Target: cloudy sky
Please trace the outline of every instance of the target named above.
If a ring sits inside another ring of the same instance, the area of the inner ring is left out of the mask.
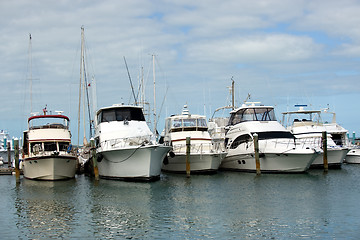
[[[22,131],[26,129],[26,119],[29,115],[30,90],[30,71],[32,82],[32,112],[40,112],[47,103],[49,111],[62,110],[72,119],[73,135],[77,135],[77,121],[80,56],[81,25],[85,30],[87,73],[96,79],[97,107],[132,101],[130,84],[124,61],[125,55],[131,77],[136,88],[143,69],[146,86],[146,99],[153,104],[153,88],[152,55],[155,55],[156,96],[156,107],[160,122],[158,128],[162,129],[163,119],[171,114],[180,113],[183,105],[187,103],[191,112],[211,116],[214,110],[230,103],[229,88],[232,77],[235,81],[235,94],[238,107],[251,94],[250,101],[260,101],[264,104],[275,106],[279,121],[283,111],[295,109],[293,104],[308,104],[312,109],[329,108],[337,113],[337,121],[351,132],[355,131],[360,135],[359,121],[360,117],[358,102],[360,98],[360,1],[339,0],[260,0],[256,1],[234,0],[181,0],[177,1],[155,0],[114,0],[96,1],[60,0],[54,1],[0,0],[0,70],[2,105],[0,112],[0,128],[8,130],[11,136],[20,137]],[[30,32],[32,36],[31,47],[31,70],[29,66],[29,36]]]

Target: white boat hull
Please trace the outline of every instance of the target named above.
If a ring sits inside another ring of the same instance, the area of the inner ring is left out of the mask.
[[[358,148],[354,148],[356,149],[351,149],[346,156],[345,161],[346,163],[353,164],[360,164],[360,149]]]
[[[223,159],[226,155],[226,153],[216,153],[218,154],[210,153],[205,154],[190,154],[189,163],[190,161],[190,172],[195,173],[207,172],[209,173],[217,171]],[[186,154],[177,154],[173,157],[169,156],[162,166],[162,170],[168,172],[173,172],[182,173],[186,172]]]
[[[99,177],[104,178],[113,179],[136,180],[143,180],[147,181],[159,179],[161,171],[161,167],[163,160],[170,149],[170,147],[163,146],[157,145],[149,145],[151,146],[131,147],[126,148],[97,152],[104,156],[102,160],[98,162]]]
[[[342,163],[343,163],[345,158],[348,151],[348,149],[328,149],[327,154],[328,167],[331,168],[341,168]],[[320,152],[322,153],[318,155],[314,161],[311,166],[311,168],[323,168],[324,166],[323,161],[323,152]]]
[[[260,168],[261,172],[268,172],[299,173],[307,171],[314,160],[318,154],[309,152],[305,153],[292,153],[290,151],[285,154],[275,153],[270,153],[260,154]],[[249,172],[256,172],[256,168],[255,153],[248,153],[246,154],[228,155],[222,162],[219,169],[230,170],[242,171]]]
[[[44,156],[42,157],[38,157],[28,158],[24,159],[23,172],[24,170],[24,177],[28,179],[41,180],[61,180],[70,179],[75,177],[77,162],[76,157],[70,156]]]

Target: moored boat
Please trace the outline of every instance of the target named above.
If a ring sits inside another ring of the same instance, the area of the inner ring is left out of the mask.
[[[95,129],[95,140],[96,144],[99,174],[101,178],[129,180],[134,181],[147,181],[158,180],[160,177],[162,162],[170,148],[157,143],[154,135],[150,130],[145,120],[143,113],[142,108],[138,106],[116,104],[109,107],[104,107],[97,111],[97,121]]]
[[[341,166],[349,149],[347,146],[343,146],[340,141],[338,141],[339,145],[334,142],[333,138],[336,139],[341,140],[341,137],[339,137],[339,132],[334,130],[334,125],[328,125],[323,123],[321,116],[321,110],[305,110],[306,105],[294,105],[300,108],[296,111],[290,111],[282,113],[283,115],[283,122],[284,126],[294,134],[300,144],[305,144],[310,145],[318,151],[320,152],[319,156],[316,158],[310,168],[324,168],[323,160],[322,139],[322,133],[327,131],[327,152],[328,168],[341,168]],[[342,129],[342,133],[340,136],[345,133]]]
[[[74,178],[76,170],[77,162],[76,154],[72,151],[71,138],[71,134],[69,128],[69,118],[59,112],[61,114],[53,115],[39,115],[28,117],[28,130],[24,131],[23,156],[23,169],[25,178],[37,180],[61,180]]]
[[[190,114],[185,104],[182,114],[169,117],[165,120],[164,140],[164,144],[168,146],[172,146],[172,150],[168,156],[164,161],[162,167],[162,171],[184,173],[186,172],[186,138],[190,136],[190,152],[189,156],[190,168],[190,173],[213,173],[217,171],[221,163],[222,159],[226,156],[226,152],[220,147],[220,143],[215,144],[212,141],[209,133],[205,116]]]
[[[254,103],[247,103],[241,107],[232,111],[229,121],[227,128],[226,126],[225,145],[228,153],[220,167],[221,169],[254,172],[256,171],[256,167],[254,141],[254,134],[258,135],[260,167],[261,172],[269,172],[292,173],[305,172],[310,166],[317,155],[316,151],[307,146],[300,146],[296,144],[296,140],[293,134],[282,126],[276,119],[273,106],[259,106]]]

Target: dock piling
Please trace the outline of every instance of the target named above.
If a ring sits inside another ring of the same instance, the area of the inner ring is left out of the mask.
[[[90,141],[91,151],[91,155],[93,163],[94,172],[95,180],[98,181],[99,179],[99,173],[97,163],[96,152],[95,143],[94,139],[91,139]]]
[[[255,155],[256,167],[256,174],[259,175],[261,174],[260,166],[259,153],[258,136],[258,135],[256,132],[253,136],[254,146]]]
[[[187,177],[190,177],[190,153],[191,141],[190,137],[186,137],[186,171]]]
[[[328,167],[327,150],[327,133],[328,132],[324,131],[322,133],[322,141],[323,155],[323,159],[324,171],[326,172],[328,171]]]
[[[19,183],[20,181],[20,177],[19,160],[19,142],[17,138],[15,138],[14,141],[14,148],[15,164],[15,168],[16,182]]]

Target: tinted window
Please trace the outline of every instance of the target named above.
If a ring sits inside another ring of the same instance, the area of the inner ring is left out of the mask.
[[[52,142],[45,142],[44,145],[44,150],[47,151],[57,151],[57,147],[56,143]]]
[[[102,111],[99,115],[101,119],[101,122],[120,121],[128,120],[129,121],[133,120],[134,121],[145,121],[144,115],[143,114],[142,109],[138,108],[117,108],[113,109],[106,109]]]
[[[251,141],[252,141],[252,139],[250,135],[246,134],[245,135],[241,135],[236,138],[231,145],[230,148],[233,149],[237,148],[240,144],[245,143]]]
[[[295,138],[294,135],[289,132],[273,131],[275,132],[261,132],[257,133],[258,135],[258,139],[261,140],[271,139],[282,138],[289,138],[293,139]]]

